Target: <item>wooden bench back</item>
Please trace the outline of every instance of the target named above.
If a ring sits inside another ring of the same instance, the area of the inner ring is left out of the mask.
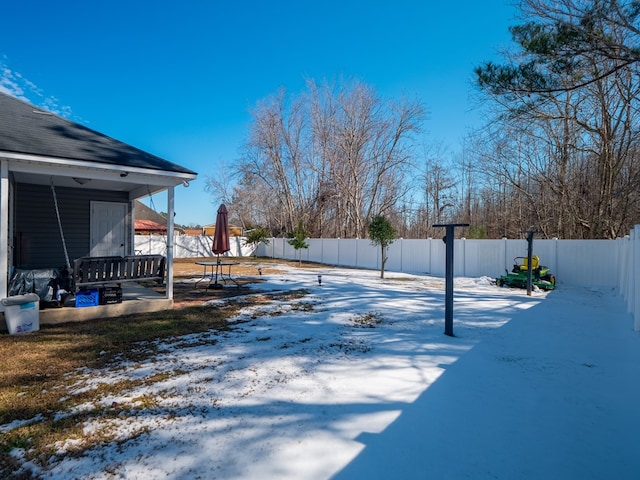
[[[122,257],[118,256],[84,257],[74,260],[74,279],[76,288],[94,285],[102,285],[110,283],[118,283],[130,281],[151,280],[163,281],[164,277],[166,258],[161,255],[134,255]]]

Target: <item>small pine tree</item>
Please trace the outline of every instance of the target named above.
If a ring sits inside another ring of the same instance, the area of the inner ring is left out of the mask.
[[[381,274],[380,278],[384,278],[385,265],[388,257],[386,255],[388,246],[392,244],[396,237],[397,232],[396,231],[388,220],[383,215],[377,215],[372,218],[368,228],[370,240],[372,245],[381,245]]]
[[[270,232],[267,228],[263,227],[257,227],[249,231],[244,241],[244,246],[253,246],[253,256],[257,256],[257,247],[260,243],[264,243],[265,245],[269,245]]]
[[[289,239],[288,244],[294,247],[295,250],[299,251],[299,265],[301,265],[301,249],[305,249],[309,247],[309,245],[306,241],[309,235],[304,226],[302,221],[300,221],[296,229],[288,235]]]

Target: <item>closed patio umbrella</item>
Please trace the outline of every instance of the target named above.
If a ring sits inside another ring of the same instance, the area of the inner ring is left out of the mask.
[[[221,204],[217,212],[212,248],[213,253],[219,256],[230,250],[230,245],[228,231],[228,213],[225,205]]]
[[[217,262],[220,263],[220,255],[230,250],[230,245],[228,231],[228,213],[225,205],[221,204],[217,212],[214,235],[212,245],[212,250],[214,254],[218,256]],[[219,288],[223,287],[218,283],[218,277],[219,265],[216,266],[215,282],[210,286],[213,288]]]

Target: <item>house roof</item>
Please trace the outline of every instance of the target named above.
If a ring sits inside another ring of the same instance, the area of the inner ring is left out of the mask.
[[[135,230],[138,231],[138,230],[149,231],[166,232],[168,228],[164,225],[161,225],[157,223],[150,220],[135,220]]]
[[[186,174],[197,175],[193,171],[119,141],[83,126],[65,119],[20,100],[0,92],[0,151],[89,162]]]
[[[138,200],[135,200],[134,206],[135,216],[136,220],[149,220],[156,223],[160,225],[167,225],[167,219],[159,213],[154,210]]]

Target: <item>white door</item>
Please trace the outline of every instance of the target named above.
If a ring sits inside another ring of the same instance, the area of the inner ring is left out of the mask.
[[[124,256],[126,251],[126,222],[128,207],[127,203],[120,203],[91,201],[90,250],[90,256]]]

